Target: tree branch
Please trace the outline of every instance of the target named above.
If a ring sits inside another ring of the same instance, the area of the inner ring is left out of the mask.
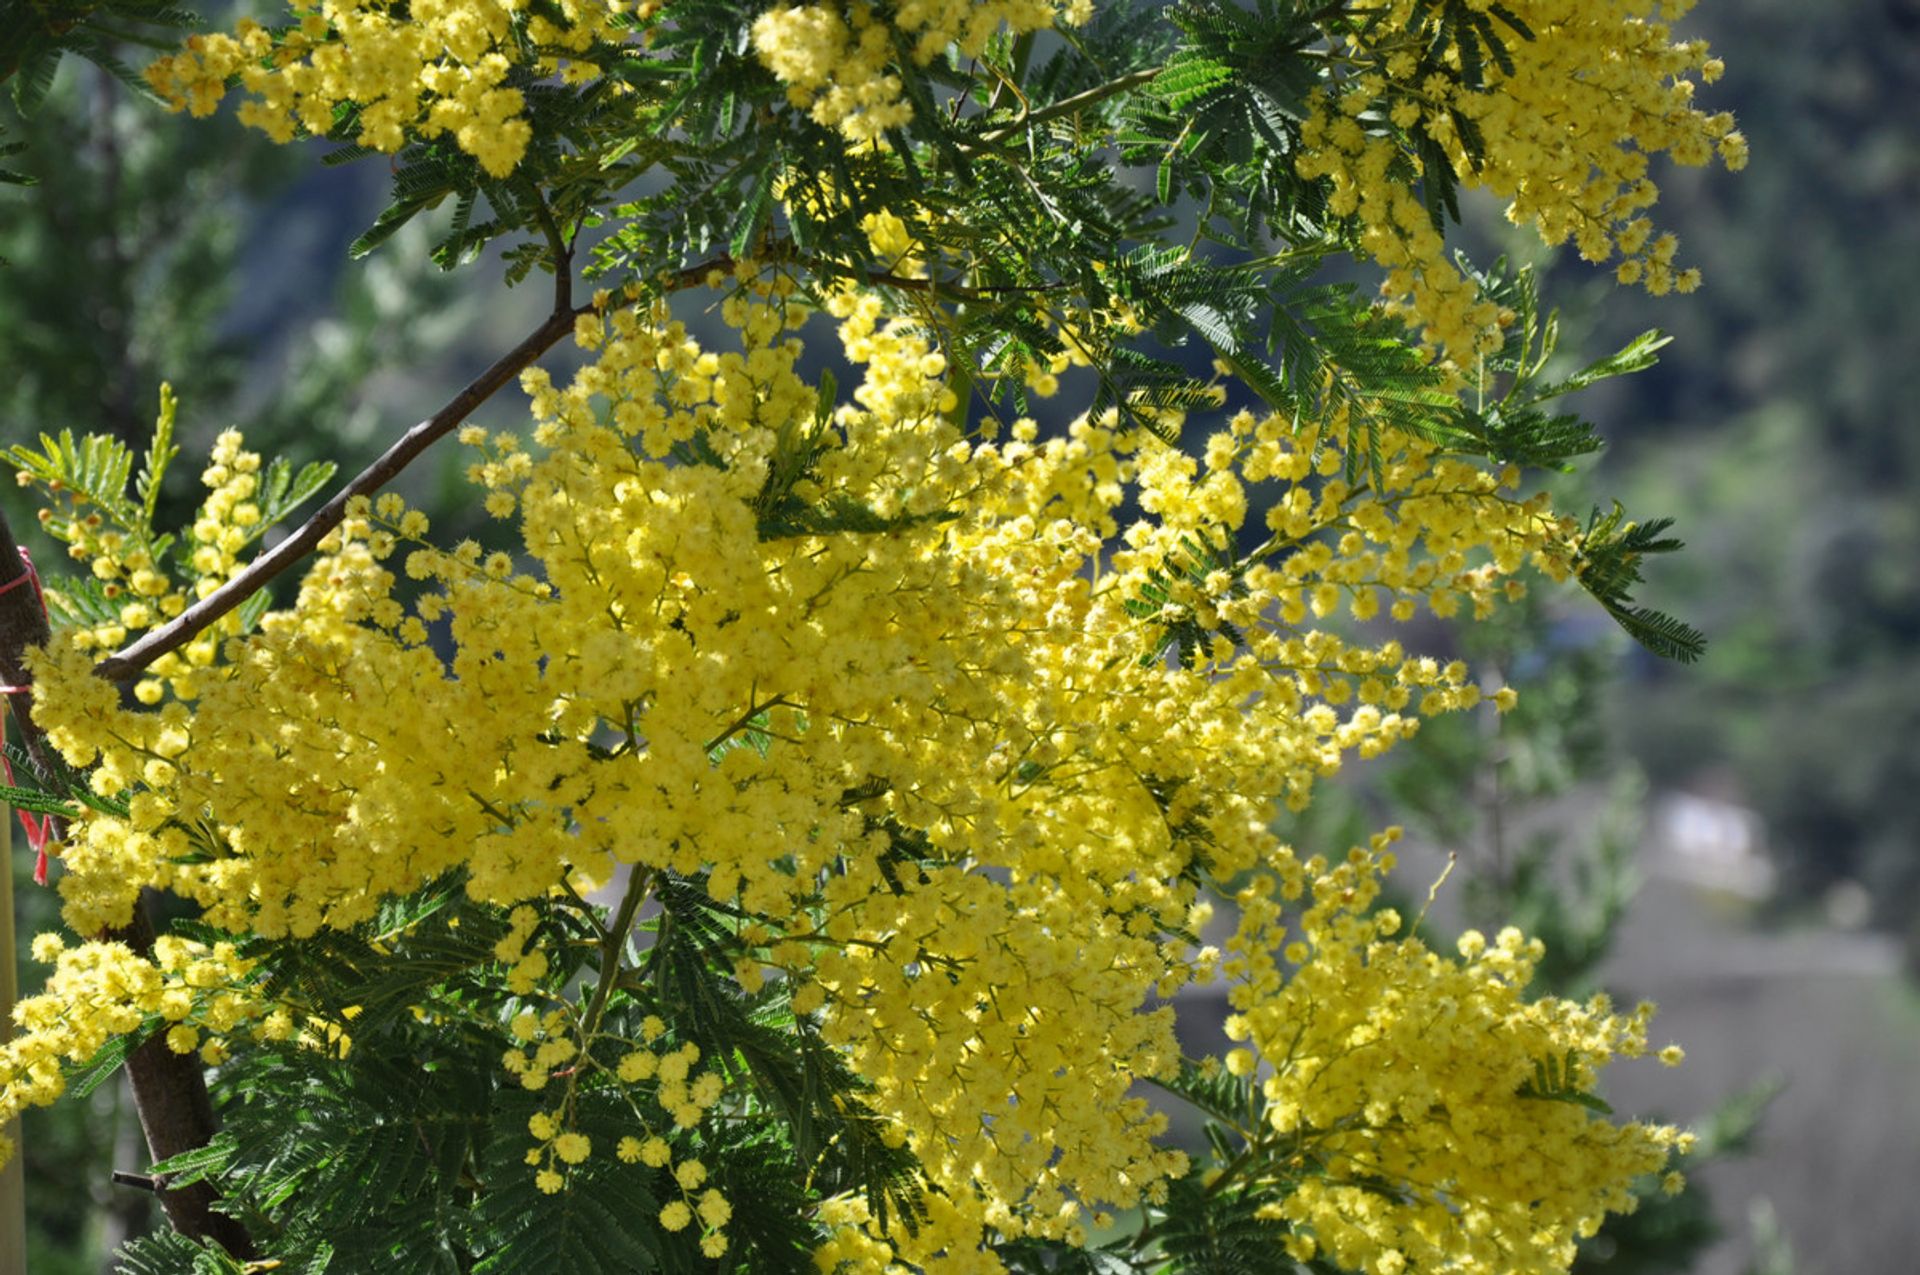
[[[593,307],[573,307],[570,263],[572,248],[543,207],[542,223],[555,257],[555,307],[541,326],[498,360],[431,417],[416,424],[373,463],[353,478],[291,535],[263,553],[213,593],[96,664],[94,674],[116,683],[136,677],[164,654],[179,649],[305,556],[344,519],[347,504],[356,496],[371,495],[393,479],[433,443],[459,426],[477,407],[573,330],[575,319]],[[864,272],[868,283],[975,299],[1000,291],[1046,290],[1002,288],[972,289],[936,281],[901,278],[880,270]],[[682,270],[661,282],[669,292],[701,284],[713,270],[732,271],[736,259],[724,255]]]
[[[801,257],[794,252],[790,240],[780,240],[771,245],[772,251],[752,258],[757,262],[781,262],[799,265],[822,274],[838,270],[839,276],[879,287],[932,294],[950,300],[981,301],[1005,294],[1061,292],[1067,285],[1063,283],[971,286],[937,279],[904,277],[885,270],[856,270],[828,261]],[[663,276],[658,284],[663,291],[672,292],[702,285],[712,272],[732,273],[739,261],[730,254],[722,254],[706,261]]]
[[[48,621],[41,602],[27,577],[28,570],[4,512],[0,510],[0,577],[0,615],[0,679],[8,686],[22,688],[14,694],[14,715],[20,726],[22,744],[36,765],[45,773],[56,773],[45,739],[34,721],[31,677],[24,663],[25,650],[47,644],[50,634]]]
[[[126,1069],[151,1156],[158,1161],[208,1144],[216,1129],[209,1095],[198,1058],[174,1053],[157,1032],[128,1055]],[[0,673],[9,685],[26,689],[32,684],[23,660],[25,650],[48,642],[48,623],[4,513],[0,511],[0,575],[9,575],[11,587],[0,588]],[[174,1229],[192,1238],[216,1240],[237,1258],[250,1258],[255,1252],[251,1236],[240,1222],[213,1209],[218,1197],[212,1185],[204,1181],[175,1190],[160,1187],[161,1202]],[[33,719],[31,690],[16,691],[16,716],[27,753],[47,773],[54,773],[49,746]],[[129,925],[98,937],[124,944],[143,958],[151,953],[155,935],[142,897],[136,904]]]
[[[1012,123],[981,134],[980,141],[987,144],[996,144],[1017,135],[1022,130],[1074,114],[1104,100],[1150,82],[1161,74],[1165,67],[1157,66],[1135,71],[1037,110],[1025,112]]]
[[[460,425],[473,411],[574,328],[575,319],[586,310],[572,307],[565,263],[555,263],[560,279],[556,284],[556,308],[538,328],[473,380],[433,416],[417,423],[374,462],[358,474],[289,537],[269,549],[212,594],[98,663],[93,672],[108,680],[123,681],[139,674],[164,654],[180,648],[306,555],[343,520],[347,505],[355,496],[370,495],[392,480],[433,443]]]
[[[156,1162],[206,1146],[218,1129],[200,1061],[195,1055],[174,1053],[163,1030],[155,1030],[128,1055],[125,1066],[138,1115],[150,1153]],[[213,1239],[242,1261],[258,1254],[249,1231],[239,1220],[213,1209],[219,1197],[212,1184],[203,1180],[176,1189],[157,1182],[161,1205],[175,1231],[194,1239]],[[123,943],[142,957],[151,955],[155,936],[144,890],[127,928],[110,931],[102,937]]]

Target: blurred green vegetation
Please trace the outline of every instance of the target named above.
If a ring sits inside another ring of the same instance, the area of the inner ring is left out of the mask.
[[[1753,141],[1753,164],[1736,179],[1707,180],[1697,169],[1662,179],[1667,217],[1682,234],[1682,254],[1704,267],[1706,287],[1681,301],[1612,293],[1603,312],[1579,303],[1597,285],[1585,266],[1563,264],[1545,286],[1548,296],[1604,319],[1569,341],[1593,349],[1655,324],[1675,333],[1680,354],[1665,367],[1597,389],[1586,405],[1614,442],[1597,488],[1621,494],[1631,506],[1677,513],[1689,548],[1650,577],[1645,599],[1706,629],[1713,644],[1701,665],[1681,671],[1642,660],[1613,705],[1623,733],[1646,768],[1670,780],[1729,778],[1764,819],[1783,880],[1777,904],[1784,913],[1818,908],[1828,888],[1849,879],[1866,886],[1878,925],[1902,931],[1920,958],[1920,754],[1906,745],[1920,730],[1920,314],[1920,144],[1911,97],[1920,79],[1920,7],[1911,0],[1747,0],[1701,6],[1687,21],[1724,56],[1729,72],[1715,90]]]

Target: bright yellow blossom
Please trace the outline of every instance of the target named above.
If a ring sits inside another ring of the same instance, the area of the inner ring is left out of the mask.
[[[1234,983],[1235,1074],[1259,1076],[1275,1133],[1299,1139],[1327,1169],[1284,1204],[1298,1235],[1344,1261],[1403,1259],[1414,1269],[1554,1270],[1575,1235],[1664,1162],[1673,1131],[1601,1121],[1583,1107],[1521,1096],[1533,1063],[1574,1050],[1588,1070],[1644,1049],[1645,1019],[1521,995],[1537,952],[1516,933],[1462,943],[1458,961],[1392,935],[1398,918],[1366,912],[1385,858],[1376,847],[1335,868],[1296,857],[1269,829],[1273,801],[1303,806],[1319,780],[1482,698],[1467,668],[1317,625],[1317,616],[1410,604],[1497,606],[1514,571],[1569,573],[1577,529],[1507,470],[1479,466],[1389,433],[1376,482],[1348,484],[1314,424],[1241,412],[1222,421],[1199,459],[1095,417],[1043,442],[1029,421],[997,443],[964,434],[929,338],[847,292],[831,302],[861,383],[828,408],[796,371],[803,307],[759,283],[725,303],[741,348],[707,350],[659,305],[608,311],[583,333],[593,358],[566,387],[529,372],[535,439],[470,431],[474,482],[515,502],[517,554],[421,545],[398,556],[426,593],[396,601],[398,538],[420,528],[399,500],[356,503],[306,575],[294,606],[210,651],[189,698],[125,707],[69,634],[35,659],[48,737],[104,790],[199,813],[219,853],[195,853],[171,826],[87,811],[71,831],[62,895],[76,928],[118,923],[143,885],[164,885],[202,905],[208,924],[275,938],[361,923],[385,900],[460,867],[475,898],[510,910],[494,956],[525,995],[550,968],[541,901],[578,871],[609,880],[616,865],[706,877],[708,893],[751,914],[763,953],[734,971],[748,985],[769,969],[798,980],[819,1030],[869,1085],[863,1100],[938,1187],[912,1235],[835,1203],[827,1254],[925,1265],[976,1252],[989,1234],[1083,1237],[1083,1210],[1157,1201],[1187,1158],[1158,1144],[1166,1119],[1131,1090],[1178,1067],[1171,1009],[1149,1001],[1216,969]],[[725,1087],[656,1020],[602,1065],[567,1012],[515,1016],[504,1066],[556,1104],[530,1128],[538,1186],[557,1191],[591,1147],[568,1113],[586,1068],[651,1085],[677,1128],[698,1127]],[[1245,880],[1235,941],[1203,957],[1164,935],[1205,912],[1195,875]],[[12,1076],[30,1101],[83,1043],[29,1024]],[[163,1003],[160,971],[116,960],[147,981],[90,1040]],[[666,1168],[669,1131],[635,1130],[615,1155]],[[1377,1175],[1409,1184],[1405,1206],[1361,1208]],[[898,830],[916,829],[917,871],[887,866]],[[450,626],[449,662],[407,620]],[[1295,929],[1281,927],[1282,905],[1311,893]],[[691,1226],[694,1207],[674,1200],[661,1224]],[[706,1171],[686,1159],[674,1176],[691,1193]],[[673,460],[696,437],[717,464]],[[717,1228],[726,1209],[702,1195],[699,1220]]]
[[[1414,183],[1423,160],[1411,143],[1416,134],[1431,140],[1459,183],[1506,199],[1509,220],[1534,227],[1549,246],[1570,242],[1584,259],[1599,263],[1621,253],[1616,277],[1657,293],[1698,287],[1699,272],[1673,267],[1674,237],[1653,237],[1646,213],[1659,196],[1648,161],[1663,152],[1682,164],[1700,165],[1716,154],[1729,169],[1744,167],[1748,150],[1730,115],[1707,113],[1692,104],[1693,76],[1710,83],[1722,69],[1701,40],[1676,40],[1669,25],[1691,5],[1647,0],[1518,0],[1486,11],[1509,65],[1479,47],[1462,51],[1464,25],[1442,33],[1444,6],[1391,0],[1338,52],[1360,68],[1317,89],[1297,168],[1303,177],[1330,179],[1332,212],[1358,218],[1362,248],[1388,271],[1382,291],[1391,307],[1462,368],[1500,343],[1498,307],[1479,295],[1452,261]],[[1483,78],[1478,89],[1427,71],[1406,50],[1439,38],[1450,68],[1472,60]],[[1363,124],[1360,115],[1382,105],[1394,128]]]

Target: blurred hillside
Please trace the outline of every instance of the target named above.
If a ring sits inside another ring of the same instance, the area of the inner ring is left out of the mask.
[[[1595,350],[1653,325],[1678,337],[1663,367],[1598,389],[1585,404],[1614,443],[1593,491],[1620,491],[1637,513],[1675,515],[1690,549],[1654,572],[1644,598],[1705,628],[1713,644],[1703,664],[1686,670],[1643,661],[1615,703],[1622,734],[1653,775],[1739,799],[1756,809],[1781,876],[1776,905],[1786,912],[1822,910],[1832,890],[1870,898],[1873,923],[1920,940],[1920,751],[1905,746],[1920,730],[1920,293],[1920,107],[1920,4],[1912,0],[1749,0],[1700,6],[1687,22],[1727,60],[1728,76],[1711,90],[1753,141],[1753,164],[1737,177],[1688,170],[1663,178],[1665,216],[1708,282],[1687,299],[1650,299],[1621,290],[1607,298],[1602,322],[1569,340]],[[1577,318],[1597,286],[1580,265],[1561,266],[1547,287]]]
[[[1811,925],[1787,933],[1761,926],[1739,897],[1704,880],[1684,844],[1658,825],[1639,855],[1645,884],[1618,935],[1603,976],[1620,998],[1650,997],[1660,1005],[1654,1038],[1682,1042],[1688,1057],[1679,1069],[1625,1068],[1608,1096],[1624,1110],[1657,1112],[1691,1120],[1751,1085],[1778,1085],[1749,1153],[1709,1164],[1696,1174],[1712,1197],[1723,1238],[1689,1269],[1689,1275],[1766,1275],[1755,1225],[1774,1225],[1794,1256],[1793,1275],[1890,1275],[1911,1269],[1920,1229],[1909,1191],[1920,1171],[1920,1003],[1897,974],[1897,946],[1890,938]]]

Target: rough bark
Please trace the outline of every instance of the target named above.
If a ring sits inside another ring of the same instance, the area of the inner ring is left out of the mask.
[[[174,1054],[166,1045],[163,1034],[155,1034],[135,1050],[127,1059],[126,1070],[151,1157],[158,1161],[208,1144],[217,1128],[203,1072],[197,1056]],[[50,633],[43,607],[31,583],[23,579],[27,571],[5,514],[0,511],[0,675],[8,686],[20,688],[31,686],[23,652],[46,642]],[[215,1241],[242,1259],[256,1255],[250,1235],[239,1222],[213,1210],[218,1194],[205,1182],[177,1190],[159,1189],[162,1204],[173,1227],[191,1238]],[[96,937],[121,942],[143,957],[153,950],[154,932],[143,897],[129,926]],[[32,694],[23,688],[13,695],[23,746],[36,761],[48,757],[48,746],[32,719]]]

